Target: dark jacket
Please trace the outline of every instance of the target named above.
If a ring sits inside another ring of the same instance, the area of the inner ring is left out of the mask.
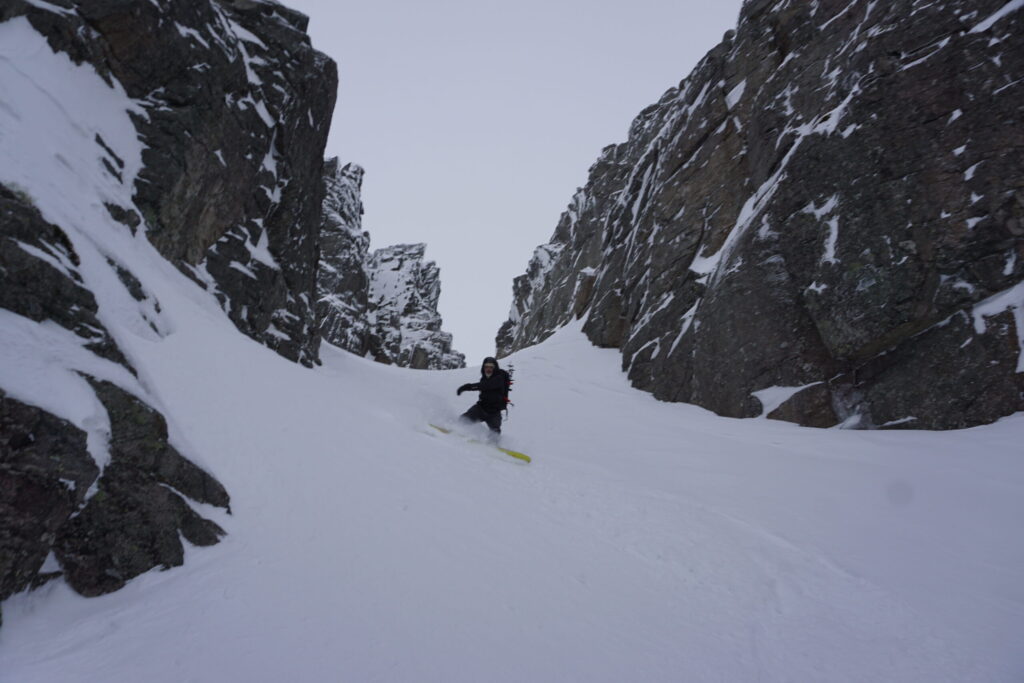
[[[510,386],[510,379],[508,373],[499,367],[496,359],[489,357],[484,359],[481,368],[481,377],[480,382],[464,385],[459,390],[474,390],[480,392],[477,405],[489,412],[497,412],[505,409]],[[496,367],[491,376],[487,377],[482,370],[485,363],[493,363]]]

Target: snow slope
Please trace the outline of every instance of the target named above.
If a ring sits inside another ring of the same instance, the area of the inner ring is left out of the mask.
[[[325,367],[312,371],[290,364],[180,296],[174,303],[175,332],[137,357],[170,416],[174,440],[207,464],[233,494],[233,516],[203,509],[230,532],[219,547],[191,551],[184,568],[142,576],[116,595],[84,600],[59,583],[7,601],[0,639],[0,680],[7,682],[140,680],[541,681],[1013,681],[1023,674],[1024,590],[1019,579],[1024,560],[1024,471],[1018,450],[1024,419],[1015,416],[988,427],[953,433],[818,431],[770,421],[730,421],[690,406],[661,403],[627,386],[614,352],[592,348],[575,328],[514,356],[518,380],[504,442],[535,457],[526,467],[459,439],[426,433],[425,422],[450,417],[469,403],[453,392],[471,371],[419,372],[378,365],[343,352],[327,350]]]
[[[110,379],[143,396],[167,415],[173,445],[217,477],[231,493],[233,513],[202,509],[230,533],[218,547],[189,550],[184,568],[142,575],[117,594],[80,598],[59,582],[5,601],[0,653],[1,682],[211,681],[1019,681],[1024,674],[1024,535],[1024,465],[1020,452],[1024,418],[1018,415],[980,429],[946,433],[818,431],[770,421],[722,419],[690,405],[664,404],[627,386],[616,352],[589,347],[576,325],[516,355],[515,404],[503,443],[535,458],[525,467],[483,446],[428,430],[427,421],[448,421],[471,403],[454,392],[474,371],[419,372],[381,365],[325,347],[325,366],[310,370],[287,361],[237,332],[217,303],[103,211],[97,197],[129,206],[131,189],[104,176],[92,139],[99,128],[134,173],[141,150],[122,111],[132,104],[86,69],[50,52],[22,21],[0,23],[0,74],[6,99],[0,177],[30,194],[46,217],[64,227],[82,260],[81,275],[100,301],[99,317],[138,371],[138,381],[110,371]],[[56,409],[90,429],[92,453],[102,459],[103,415],[78,390],[73,369],[102,370],[46,324],[0,319],[0,381],[21,400],[46,400],[25,367],[46,368]],[[132,270],[154,306],[133,301],[109,266],[111,260]],[[96,105],[69,112],[45,93],[58,92]]]

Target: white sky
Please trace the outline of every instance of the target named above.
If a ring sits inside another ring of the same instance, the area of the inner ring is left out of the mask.
[[[330,2],[326,0],[284,0],[286,4],[309,15],[312,44],[338,62],[340,87],[326,155],[363,165],[364,228],[370,232],[372,249],[402,242],[427,242],[427,257],[440,265],[442,288],[440,311],[457,350],[466,353],[469,367],[494,351],[494,338],[511,305],[513,278],[523,273],[535,247],[548,241],[560,216],[604,146],[624,141],[632,118],[669,88],[677,84],[737,20],[741,0],[618,0],[520,0],[514,3],[477,0]]]

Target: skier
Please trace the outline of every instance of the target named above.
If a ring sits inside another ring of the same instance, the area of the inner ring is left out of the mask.
[[[501,411],[506,408],[511,381],[509,375],[505,370],[500,369],[496,359],[492,357],[488,357],[482,362],[480,382],[465,384],[456,389],[459,396],[464,391],[480,391],[479,398],[476,404],[471,407],[461,416],[462,420],[473,422],[486,422],[496,437],[501,431]]]

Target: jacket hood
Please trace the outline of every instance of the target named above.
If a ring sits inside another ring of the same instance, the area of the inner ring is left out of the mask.
[[[490,363],[494,364],[495,368],[495,371],[501,369],[496,359],[492,357],[485,357],[481,364],[481,374],[483,374],[483,365]]]

